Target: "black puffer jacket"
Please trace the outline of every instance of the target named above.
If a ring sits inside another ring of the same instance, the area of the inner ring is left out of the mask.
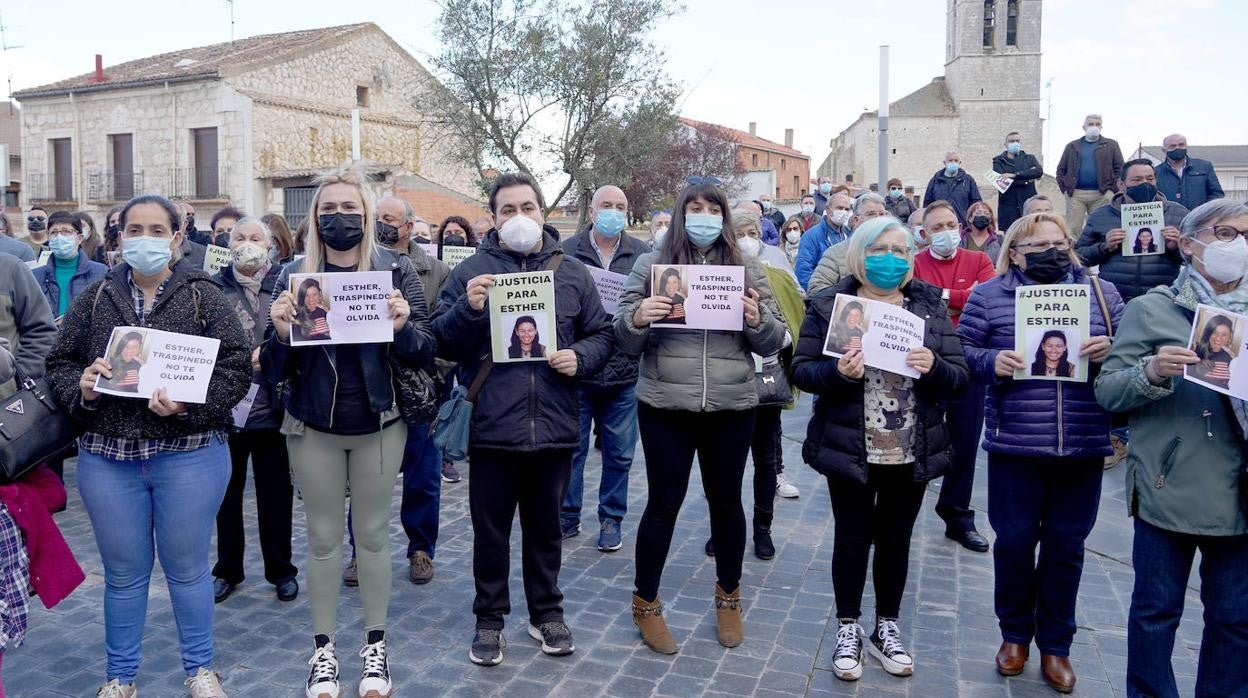
[[[250,346],[236,316],[218,286],[184,257],[173,268],[173,273],[143,326],[175,333],[217,338],[221,341],[205,404],[187,404],[187,417],[164,418],[151,411],[145,400],[101,394],[98,409],[85,409],[82,405],[79,381],[84,369],[99,357],[104,356],[114,326],[139,326],[128,280],[130,269],[123,261],[113,268],[105,279],[88,287],[73,301],[62,322],[61,331],[47,361],[47,379],[58,401],[90,432],[115,437],[155,439],[172,438],[229,428],[232,423],[231,409],[246,395],[251,377]]]
[[[600,373],[586,379],[586,383],[600,387],[621,387],[635,384],[638,377],[638,357],[629,357],[612,345],[610,358]],[[637,258],[650,251],[649,246],[623,232],[620,238],[619,247],[609,266],[609,271],[628,276],[631,272]],[[563,249],[566,254],[588,266],[603,268],[594,246],[591,229],[587,227],[576,235],[563,242]]]
[[[1086,267],[1099,266],[1101,278],[1112,283],[1126,303],[1158,286],[1168,286],[1175,280],[1182,264],[1182,258],[1178,250],[1166,249],[1163,254],[1141,255],[1123,255],[1121,246],[1111,251],[1106,241],[1109,231],[1122,227],[1121,208],[1124,203],[1133,203],[1125,194],[1117,194],[1106,204],[1099,207],[1090,213],[1076,245],[1076,251]],[[1178,227],[1188,212],[1182,205],[1166,200],[1163,195],[1157,193],[1155,201],[1163,202],[1163,225]],[[1159,245],[1164,244],[1160,230],[1153,233]]]
[[[590,274],[578,260],[565,257],[555,273],[555,297],[558,331],[557,349],[574,349],[578,360],[577,377],[563,376],[544,362],[495,363],[475,403],[470,443],[474,447],[527,451],[576,448],[580,442],[578,381],[601,371],[612,352],[613,331]],[[459,383],[470,385],[491,349],[488,303],[481,311],[472,310],[466,299],[466,285],[470,279],[483,274],[501,274],[544,269],[554,255],[564,255],[556,229],[546,225],[541,250],[526,256],[501,248],[497,231],[491,230],[482,241],[476,254],[455,266],[442,290],[432,323],[440,357],[459,362]]]
[[[854,277],[847,277],[835,286],[827,288],[810,298],[793,364],[793,380],[798,388],[817,396],[803,447],[803,460],[818,472],[862,483],[866,483],[869,466],[866,459],[863,382],[846,379],[837,369],[838,359],[823,354],[826,336],[837,293],[855,294],[861,285]],[[934,353],[935,361],[930,371],[914,381],[918,423],[921,427],[916,435],[914,478],[916,482],[926,482],[943,474],[951,464],[952,454],[949,436],[944,421],[945,401],[964,391],[969,383],[969,373],[963,357],[961,345],[947,316],[940,289],[917,279],[902,288],[904,309],[925,319],[924,345]]]
[[[253,310],[242,285],[238,282],[233,264],[222,267],[211,279],[221,287],[226,299],[238,318],[253,351],[262,344],[269,319],[269,312],[275,286],[280,275],[281,267],[273,263],[261,283],[259,297],[259,307]],[[271,389],[258,370],[252,369],[252,383],[260,385],[243,431],[278,428],[281,424],[282,414],[280,405],[274,405]]]
[[[411,313],[405,326],[395,334],[393,343],[358,344],[364,377],[371,408],[377,415],[396,408],[396,392],[389,360],[392,351],[397,359],[416,370],[431,370],[435,345],[429,326],[428,312],[418,275],[407,258],[378,246],[374,250],[371,267],[375,271],[391,270],[394,284],[409,304]],[[336,391],[336,347],[332,345],[294,347],[278,338],[270,318],[261,349],[261,369],[271,388],[286,380],[290,389],[284,391],[282,407],[294,417],[302,421],[333,426],[333,397]],[[274,298],[288,289],[290,273],[302,273],[302,259],[284,265],[273,291]]]

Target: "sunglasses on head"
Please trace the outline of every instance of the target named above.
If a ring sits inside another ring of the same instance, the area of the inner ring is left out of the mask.
[[[722,186],[723,184],[722,180],[714,176],[690,176],[686,178],[686,184],[693,186],[699,186],[705,184],[716,186]]]

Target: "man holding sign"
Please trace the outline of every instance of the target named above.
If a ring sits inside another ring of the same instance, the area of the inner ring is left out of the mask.
[[[637,442],[637,424],[635,386],[638,375],[637,360],[618,351],[613,345],[610,357],[602,371],[582,382],[580,389],[580,442],[573,460],[571,479],[562,506],[561,525],[564,538],[576,535],[580,531],[584,468],[592,440],[591,422],[595,424],[601,437],[602,471],[598,500],[599,550],[607,553],[621,548],[620,524],[626,513],[629,475]],[[598,189],[591,200],[592,225],[563,243],[564,252],[583,263],[591,272],[606,311],[613,316],[625,281],[637,258],[649,251],[648,246],[625,232],[629,206],[627,198],[619,187],[608,185]]]
[[[473,564],[477,595],[472,608],[477,618],[469,659],[476,664],[495,665],[502,661],[502,631],[509,608],[510,528],[518,506],[523,530],[523,559],[528,607],[528,632],[548,655],[566,655],[574,651],[573,637],[564,620],[558,576],[561,565],[560,504],[569,479],[574,451],[580,445],[578,379],[598,373],[611,355],[611,328],[592,278],[580,261],[566,258],[554,227],[544,226],[544,202],[535,179],[523,172],[496,177],[488,196],[496,227],[489,231],[475,254],[456,265],[440,295],[432,322],[441,358],[460,362],[459,379],[463,386],[482,380],[474,404],[469,444],[472,467],[468,493],[474,533]],[[521,361],[499,360],[492,348],[505,309],[516,315],[506,331],[515,333],[521,344]],[[544,359],[534,355],[538,341],[522,318],[540,312],[555,322],[554,332],[541,335]],[[550,296],[536,288],[550,283]]]

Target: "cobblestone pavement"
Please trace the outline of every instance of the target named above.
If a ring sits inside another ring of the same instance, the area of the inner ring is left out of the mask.
[[[547,658],[524,633],[525,615],[518,554],[512,558],[512,603],[517,612],[509,617],[505,663],[481,669],[466,660],[472,629],[471,529],[467,501],[468,465],[463,483],[444,485],[436,577],[421,588],[407,582],[404,535],[395,515],[391,538],[395,573],[387,639],[398,696],[688,696],[1051,696],[1034,660],[1021,677],[1007,680],[997,676],[992,660],[1000,640],[993,611],[991,556],[966,551],[944,538],[942,522],[932,513],[938,484],[932,484],[914,534],[909,581],[899,623],[916,660],[916,674],[907,680],[888,675],[870,658],[861,682],[839,682],[829,670],[836,629],[830,574],[832,523],[825,482],[800,462],[800,442],[809,412],[808,400],[785,415],[786,473],[803,492],[798,500],[777,500],[774,533],[779,555],[770,562],[759,561],[748,548],[742,582],[747,641],[727,651],[714,640],[713,561],[702,552],[709,526],[696,468],[660,591],[681,652],[669,658],[643,648],[629,614],[634,536],[645,495],[640,448],[631,485],[624,549],[606,556],[596,550],[595,499],[599,467],[596,453],[587,469],[584,533],[565,543],[561,583],[577,648],[572,657]],[[73,463],[69,463],[70,508],[57,519],[88,574],[84,586],[52,612],[33,601],[28,643],[3,657],[5,685],[11,696],[90,696],[104,675],[102,571],[88,522],[73,484]],[[301,696],[311,649],[310,617],[305,598],[281,604],[261,575],[252,493],[249,486],[246,512],[251,532],[247,557],[248,581],[216,610],[216,666],[233,696]],[[1106,473],[1099,521],[1090,539],[1078,609],[1079,629],[1072,652],[1080,696],[1124,696],[1127,612],[1131,590],[1130,529],[1123,498],[1122,469]],[[174,622],[162,576],[153,579],[139,687],[144,697],[184,695]],[[355,590],[343,589],[339,625],[345,696],[353,696],[360,666],[353,652],[362,636],[360,598]],[[1201,628],[1198,593],[1193,585],[1174,654],[1181,695],[1192,695]],[[985,513],[986,477],[982,459],[974,499],[980,531],[990,535]],[[302,511],[296,511],[295,550],[300,563],[306,550]],[[868,583],[863,618],[872,619],[873,597]],[[752,497],[748,470],[744,497],[748,514]],[[518,550],[518,524],[512,548]]]

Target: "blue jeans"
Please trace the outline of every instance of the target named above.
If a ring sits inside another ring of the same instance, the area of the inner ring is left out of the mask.
[[[141,659],[141,647],[155,547],[165,575],[178,632],[182,666],[188,675],[212,664],[214,600],[210,570],[210,547],[215,519],[231,474],[230,452],[225,441],[214,440],[210,445],[194,451],[161,453],[147,460],[121,461],[81,451],[78,458],[77,483],[92,526],[105,571],[104,613],[108,679],[118,678],[122,683],[134,682]]]
[[[1248,692],[1248,614],[1248,536],[1218,537],[1181,534],[1156,527],[1136,517],[1134,526],[1133,563],[1135,581],[1128,623],[1127,695],[1133,698],[1177,698],[1179,694],[1171,662],[1176,630],[1183,612],[1186,588],[1196,551],[1200,551],[1201,600],[1204,608],[1204,624],[1195,691],[1197,697],[1245,696]]]
[[[624,518],[627,507],[628,478],[638,438],[637,406],[634,386],[606,387],[582,385],[580,389],[580,423],[581,443],[573,458],[572,473],[562,505],[561,522],[565,527],[579,525],[583,498],[585,464],[591,445],[592,433],[591,420],[597,421],[600,429],[602,452],[602,473],[600,481],[598,515],[600,523],[610,518],[619,523]]]
[[[428,424],[409,426],[401,468],[402,476],[402,493],[400,509],[400,518],[408,539],[407,554],[409,558],[417,551],[423,551],[434,558],[438,534],[441,484],[441,456],[433,442]]]

